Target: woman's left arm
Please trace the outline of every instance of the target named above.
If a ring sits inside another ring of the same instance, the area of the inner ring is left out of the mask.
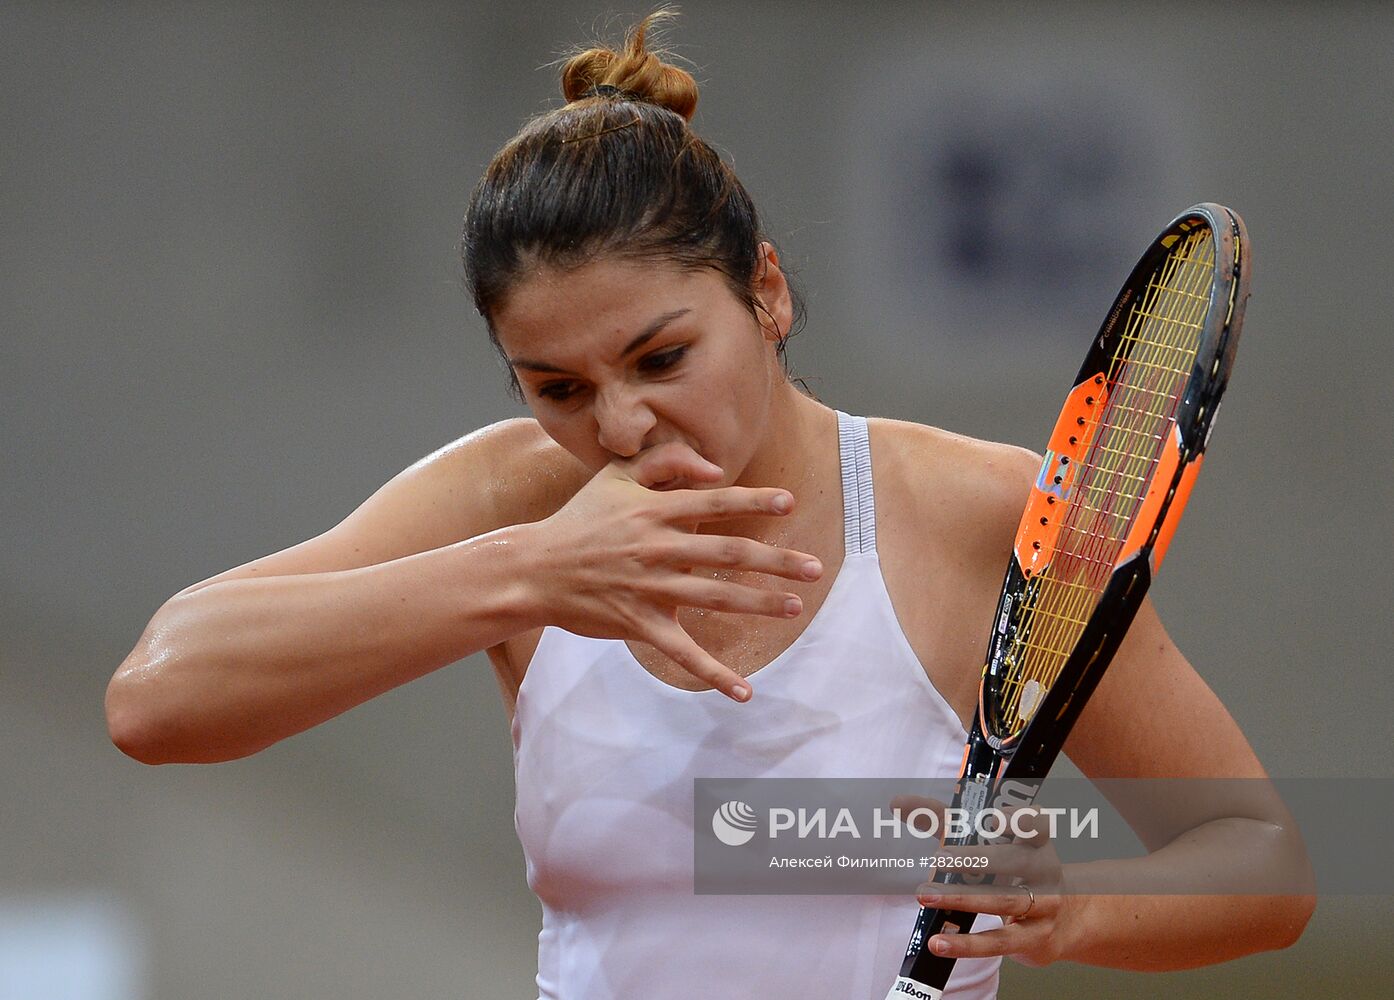
[[[1110,864],[1131,864],[1139,876],[1192,881],[1208,872],[1230,879],[1248,877],[1257,885],[1312,886],[1311,868],[1301,836],[1234,718],[1170,639],[1150,601],[1145,601],[1119,652],[1066,743],[1065,752],[1089,778],[1218,779],[1261,779],[1269,793],[1235,796],[1238,815],[1220,815],[1180,830],[1175,822],[1187,812],[1135,806],[1115,795],[1114,803],[1150,852],[1145,859],[1080,867],[1075,874],[1078,887],[1108,876]],[[1286,947],[1298,940],[1316,905],[1311,891],[1280,895],[1216,893],[1204,895],[1081,895],[1069,927],[1061,927],[1062,959],[1137,969],[1178,969],[1228,960],[1255,952]]]
[[[1314,908],[1310,868],[1302,838],[1234,719],[1169,638],[1150,602],[1146,602],[1066,743],[1065,752],[1090,779],[1254,779],[1246,793],[1214,805],[1216,785],[1174,804],[1161,804],[1138,787],[1104,792],[1150,852],[1142,858],[1064,866],[1066,893],[1035,899],[1019,888],[998,898],[996,906],[973,905],[971,895],[962,899],[968,909],[992,909],[1009,919],[1001,930],[945,938],[946,953],[959,958],[1009,954],[1031,965],[1060,960],[1135,970],[1176,970],[1221,962],[1255,952],[1286,947],[1298,939]],[[1205,894],[1124,895],[1117,888],[1130,885],[1193,884],[1214,876],[1216,889]],[[1283,894],[1235,893],[1244,884],[1282,887]],[[1184,782],[1158,782],[1157,787],[1174,793]],[[1090,894],[1091,886],[1108,887],[1115,891]]]

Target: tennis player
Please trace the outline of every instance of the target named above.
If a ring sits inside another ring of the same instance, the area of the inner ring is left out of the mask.
[[[506,420],[467,435],[402,471],[330,531],[182,590],[160,608],[108,687],[109,732],[122,751],[146,763],[222,761],[246,756],[482,649],[492,662],[511,722],[517,777],[517,828],[543,914],[536,985],[541,998],[882,997],[895,977],[919,904],[915,898],[693,895],[693,779],[698,777],[955,777],[973,710],[988,625],[1038,456],[916,424],[845,415],[800,391],[781,360],[800,310],[749,196],[729,166],[688,127],[699,97],[693,78],[646,46],[659,12],[633,28],[620,49],[591,48],[563,67],[564,106],[534,118],[495,156],[469,202],[461,247],[470,290],[531,418]],[[1089,896],[1011,891],[958,903],[985,913],[973,934],[935,939],[936,951],[961,957],[950,997],[993,997],[1001,955],[1036,965],[1065,960],[1137,970],[1182,969],[1291,944],[1309,919],[1310,896]],[[1094,777],[1258,777],[1264,773],[1238,726],[1145,608],[1066,747],[1074,763]],[[1135,865],[1221,865],[1292,851],[1295,834],[1274,820],[1236,817],[1179,832],[1139,818],[1150,855]]]

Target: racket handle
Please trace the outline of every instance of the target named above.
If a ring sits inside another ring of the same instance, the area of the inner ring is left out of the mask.
[[[976,913],[921,908],[899,975],[887,995],[887,1000],[940,1000],[956,962],[953,958],[933,954],[924,946],[929,938],[940,933],[969,933],[976,918]]]

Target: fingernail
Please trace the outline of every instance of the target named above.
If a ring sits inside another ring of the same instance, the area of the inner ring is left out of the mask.
[[[784,608],[786,615],[791,617],[796,616],[800,613],[802,606],[801,600],[796,597],[792,597],[786,600]]]
[[[922,904],[928,906],[933,906],[938,904],[942,898],[940,894],[933,892],[927,892],[922,894],[918,898]]]
[[[821,574],[822,568],[819,562],[815,560],[810,560],[804,564],[802,571],[804,577],[811,580],[816,579]]]
[[[787,494],[779,494],[772,500],[772,506],[775,511],[781,513],[787,513],[792,507],[792,497]]]
[[[750,700],[752,692],[750,687],[744,684],[738,684],[733,687],[732,692],[736,700],[743,702]]]
[[[941,938],[936,938],[933,943],[933,949],[936,954],[941,955],[947,955],[949,951],[949,945],[947,941]]]

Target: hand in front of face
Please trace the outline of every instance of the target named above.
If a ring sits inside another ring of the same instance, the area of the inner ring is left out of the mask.
[[[751,696],[748,683],[700,647],[677,622],[677,608],[684,606],[723,612],[790,618],[802,612],[801,600],[794,594],[690,575],[693,566],[750,571],[805,581],[819,578],[823,567],[814,556],[740,537],[694,534],[696,524],[755,515],[783,516],[793,508],[793,497],[777,488],[651,489],[680,479],[703,484],[720,481],[723,470],[702,458],[688,445],[672,441],[607,465],[560,510],[538,526],[550,569],[542,585],[548,622],[583,636],[643,641],[660,650],[686,671],[740,702]]]

